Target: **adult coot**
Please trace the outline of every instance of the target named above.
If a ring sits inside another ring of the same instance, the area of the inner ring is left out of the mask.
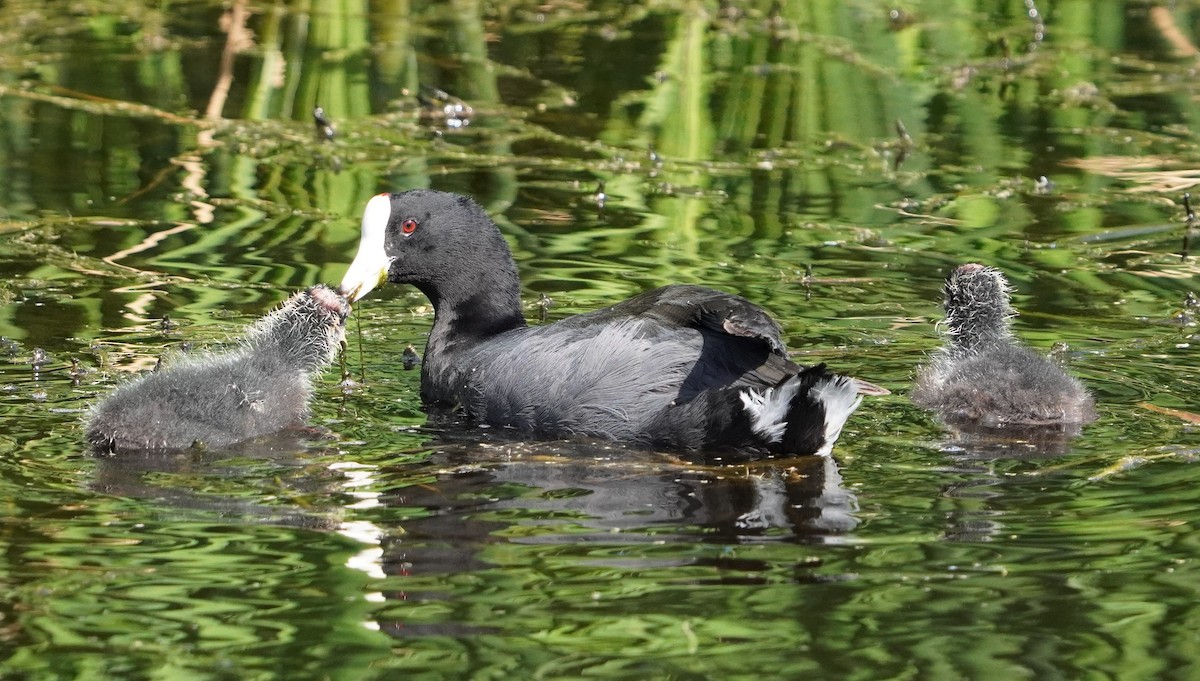
[[[383,281],[413,284],[429,298],[436,313],[422,364],[421,397],[427,405],[460,408],[472,420],[538,437],[589,436],[627,444],[685,450],[735,449],[744,455],[781,454],[828,454],[863,394],[885,394],[882,388],[828,371],[824,365],[802,368],[788,360],[779,325],[762,310],[741,297],[697,286],[670,286],[650,291],[606,308],[542,326],[528,327],[522,313],[517,269],[505,239],[488,215],[468,197],[428,190],[378,194],[365,206],[359,250],[340,287],[353,303]]]
[[[945,333],[947,342],[918,373],[911,397],[916,404],[935,411],[949,424],[977,425],[989,428],[1008,426],[1077,426],[1095,419],[1093,399],[1079,381],[1067,375],[1057,364],[1017,343],[1010,328],[1010,320],[1016,313],[1010,304],[1010,285],[999,270],[977,264],[964,264],[954,269],[944,284]]]
[[[222,353],[180,357],[178,362],[119,387],[90,411],[85,424],[86,438],[99,453],[113,453],[130,450],[161,450],[186,448],[198,443],[215,449],[304,424],[314,376],[332,361],[340,346],[346,317],[351,309],[347,300],[329,287],[318,285],[296,294],[254,325],[236,348]]]

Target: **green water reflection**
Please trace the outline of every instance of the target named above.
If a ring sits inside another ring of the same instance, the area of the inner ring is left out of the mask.
[[[1196,179],[1196,61],[1200,14],[1187,2],[699,2],[302,2],[24,2],[0,7],[0,499],[0,677],[149,679],[582,678],[1112,679],[1197,678],[1199,514],[1195,337],[1195,266],[1180,200]],[[99,394],[183,344],[220,344],[301,285],[338,281],[358,242],[358,212],[373,193],[419,186],[473,194],[498,220],[520,263],[531,320],[544,293],[554,320],[669,282],[703,282],[748,296],[776,313],[802,361],[824,361],[895,391],[865,405],[847,426],[833,461],[789,461],[749,468],[708,469],[592,443],[517,443],[453,423],[428,423],[418,404],[418,375],[396,365],[400,348],[422,344],[432,316],[415,291],[390,286],[357,307],[346,361],[365,386],[343,395],[334,370],[318,388],[314,422],[334,434],[328,441],[269,440],[238,451],[96,460],[83,450],[79,414]],[[953,265],[971,259],[1004,268],[1015,285],[1019,334],[1044,352],[1053,349],[1096,394],[1101,418],[1078,439],[1048,446],[958,439],[906,402],[913,369],[935,345],[940,281]],[[320,104],[337,126],[333,140],[319,140],[309,116]],[[37,372],[30,364],[36,348],[50,355]]]

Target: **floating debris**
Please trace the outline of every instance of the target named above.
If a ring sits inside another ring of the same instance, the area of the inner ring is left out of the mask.
[[[402,365],[405,370],[411,370],[421,364],[421,357],[412,344],[408,344],[402,354]]]
[[[1049,357],[1060,364],[1066,363],[1071,351],[1070,345],[1064,341],[1057,341],[1052,344],[1048,354]]]
[[[896,119],[894,123],[898,138],[898,150],[894,158],[892,168],[893,172],[897,171],[902,164],[907,158],[915,146],[914,142],[905,125],[901,119]]]
[[[109,354],[109,350],[104,345],[97,341],[93,341],[89,347],[89,351],[92,355],[100,369],[102,370],[106,367]]]
[[[1193,447],[1187,447],[1176,445],[1170,445],[1157,448],[1155,452],[1138,455],[1128,455],[1087,478],[1087,482],[1094,482],[1101,481],[1148,464],[1164,461],[1192,464],[1200,461],[1200,449]]]
[[[1188,292],[1185,297],[1182,309],[1178,310],[1173,314],[1172,319],[1182,327],[1191,327],[1196,325],[1197,312],[1200,307],[1200,299],[1192,292]]]
[[[1158,413],[1174,417],[1189,423],[1200,424],[1200,414],[1198,414],[1182,410],[1158,406],[1147,402],[1141,402],[1136,406]]]
[[[1182,200],[1185,211],[1185,228],[1181,250],[1181,260],[1187,260],[1190,249],[1190,235],[1197,225],[1197,217],[1191,205],[1190,196],[1190,192],[1185,192],[1182,196]]]
[[[538,310],[539,321],[543,323],[547,321],[549,311],[553,304],[553,299],[548,296],[544,293],[541,293],[537,304]]]
[[[0,352],[2,352],[10,359],[15,357],[21,354],[21,344],[18,342],[6,337],[0,337]]]
[[[1034,0],[1025,0],[1025,5],[1027,9],[1027,13],[1033,25],[1033,36],[1031,41],[1028,46],[1028,50],[1031,52],[1037,49],[1044,41],[1046,28],[1042,16],[1037,7]]]
[[[317,136],[325,141],[333,141],[335,134],[335,127],[327,116],[325,110],[320,106],[316,106],[312,113]]]
[[[92,371],[90,369],[82,365],[78,358],[71,357],[71,366],[68,372],[69,377],[72,379],[73,385],[78,386],[83,378]]]
[[[913,24],[915,20],[912,14],[900,8],[891,8],[888,12],[889,31],[897,31],[907,27]]]
[[[339,383],[339,388],[343,395],[349,396],[357,391],[361,384],[352,378],[348,365],[343,361],[341,367],[341,379]]]
[[[1088,477],[1088,481],[1093,482],[1101,481],[1119,474],[1141,466],[1149,462],[1151,460],[1143,456],[1129,455],[1122,458],[1115,463],[1098,472]]]
[[[604,182],[599,182],[596,190],[592,197],[592,199],[596,204],[600,210],[604,210],[608,196],[606,195]]]
[[[462,100],[440,89],[422,86],[416,98],[423,106],[439,115],[448,128],[457,129],[467,127],[474,115],[473,108]]]
[[[339,389],[344,396],[349,396],[357,392],[363,384],[353,379],[350,366],[347,360],[347,344],[343,338],[339,354],[339,364],[341,379],[338,385]],[[360,343],[361,343],[361,327],[359,327]],[[365,371],[361,376],[365,382]],[[360,372],[364,371],[360,363]],[[361,357],[361,345],[360,346],[360,359]]]

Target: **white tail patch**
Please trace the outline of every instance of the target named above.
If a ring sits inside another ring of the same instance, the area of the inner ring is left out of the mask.
[[[854,379],[844,376],[832,376],[818,381],[811,392],[813,399],[823,406],[825,412],[824,427],[824,440],[822,446],[815,454],[822,456],[830,456],[833,447],[840,435],[845,422],[861,403],[863,397],[859,393]]]
[[[740,397],[746,411],[750,414],[752,430],[770,443],[780,442],[787,427],[786,416],[791,402],[800,386],[800,381],[794,379],[777,388],[770,388],[760,391],[749,389],[742,392]]]

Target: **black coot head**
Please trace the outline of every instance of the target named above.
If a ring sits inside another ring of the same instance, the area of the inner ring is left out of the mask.
[[[415,190],[407,192],[378,194],[369,201],[364,211],[359,249],[340,287],[340,291],[353,303],[384,281],[414,284],[436,301],[439,292],[474,272],[502,269],[515,274],[507,244],[484,210],[468,197],[432,190]]]

